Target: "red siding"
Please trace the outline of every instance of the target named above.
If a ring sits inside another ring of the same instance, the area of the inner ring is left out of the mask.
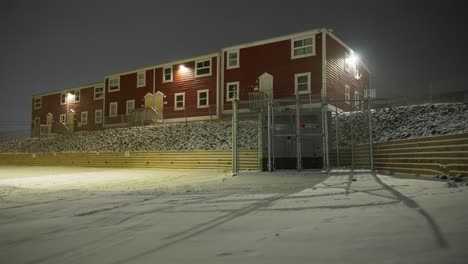
[[[248,94],[253,91],[258,85],[258,79],[263,73],[267,72],[273,76],[273,92],[275,98],[295,97],[295,74],[300,73],[311,72],[311,91],[312,95],[319,95],[321,90],[322,82],[321,68],[322,66],[322,39],[321,34],[315,34],[315,56],[295,59],[291,59],[291,39],[261,45],[243,48],[239,49],[240,67],[233,69],[226,69],[227,57],[227,52],[223,52],[224,60],[223,68],[224,72],[223,96],[222,101],[225,105],[224,109],[230,109],[230,102],[226,102],[226,83],[240,81],[239,100],[248,100]]]
[[[364,96],[364,89],[368,86],[369,74],[361,65],[360,69],[362,76],[358,81],[355,77],[355,72],[352,66],[349,72],[345,71],[345,57],[348,50],[329,35],[327,35],[326,64],[326,72],[327,94],[327,98],[331,100],[345,100],[345,85],[350,86],[350,99],[354,99],[354,91],[358,91],[361,100]],[[330,102],[337,107],[344,110],[349,109],[349,105],[343,102]]]

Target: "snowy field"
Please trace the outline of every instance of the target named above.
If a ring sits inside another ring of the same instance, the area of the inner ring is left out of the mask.
[[[0,172],[0,263],[411,263],[468,263],[468,185],[449,189],[446,183],[432,180],[405,179],[361,173],[352,179],[349,173],[333,174],[329,176],[311,172],[245,173],[233,177],[227,172],[142,169],[112,169],[2,166]]]

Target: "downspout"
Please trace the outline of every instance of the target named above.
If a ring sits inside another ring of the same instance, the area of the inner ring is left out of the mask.
[[[221,68],[222,70],[222,68],[220,64],[220,54],[218,54],[217,59],[217,67],[216,86],[216,119],[220,119],[220,76],[222,73]]]
[[[104,80],[103,95],[104,93],[102,104],[103,104],[102,107],[103,111],[102,114],[102,128],[104,128],[105,124],[105,117],[106,113],[105,109],[106,101],[106,96],[107,92],[106,81],[107,78],[105,78]]]
[[[220,95],[219,93],[220,99],[219,97],[220,102],[220,106],[219,104],[220,110],[220,114],[221,116],[224,111],[224,52],[225,51],[221,50],[221,61],[220,65],[221,73],[221,81],[219,85],[220,91]]]

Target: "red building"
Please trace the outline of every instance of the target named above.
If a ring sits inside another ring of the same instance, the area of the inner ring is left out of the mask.
[[[369,88],[369,72],[362,62],[356,61],[353,50],[336,37],[329,29],[317,29],[309,31],[223,48],[220,52],[166,63],[107,76],[101,83],[33,96],[32,104],[33,135],[67,131],[83,131],[136,124],[145,124],[161,122],[172,122],[219,119],[222,114],[229,114],[232,100],[248,100],[250,92],[261,91],[273,100],[300,97],[326,98],[330,100],[343,100],[333,102],[330,107],[345,110],[350,108],[353,99],[363,98],[365,89]]]

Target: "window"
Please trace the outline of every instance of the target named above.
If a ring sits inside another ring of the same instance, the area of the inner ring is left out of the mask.
[[[104,91],[102,86],[99,86],[94,88],[94,99],[96,100],[105,98],[104,97]]]
[[[36,98],[34,98],[34,109],[40,109],[42,106],[42,98],[40,97]]]
[[[146,71],[141,71],[137,73],[137,87],[144,87],[146,84]]]
[[[349,53],[345,53],[344,67],[344,71],[346,72],[350,72],[350,64],[351,66],[350,59],[351,57]]]
[[[61,93],[60,100],[60,104],[63,104],[61,105],[68,103],[66,102],[67,98],[67,94],[65,93]]]
[[[232,83],[227,83],[226,90],[226,101],[233,101],[234,99],[239,100],[239,82],[230,82]]]
[[[291,58],[293,59],[297,58],[301,58],[315,55],[315,36],[309,36],[309,37],[294,39],[291,42]]]
[[[35,117],[34,120],[34,125],[40,125],[40,117]]]
[[[185,93],[176,93],[175,96],[175,100],[174,109],[177,110],[184,110],[185,108]]]
[[[350,87],[347,85],[345,85],[345,102],[348,104],[350,104]]]
[[[355,99],[354,104],[354,106],[358,106],[360,104],[359,99],[359,93],[360,92],[356,91],[354,93],[354,101]]]
[[[109,115],[110,117],[114,117],[117,116],[118,112],[118,102],[112,102],[111,104],[110,102]]]
[[[126,114],[129,115],[135,108],[135,100],[127,100],[126,103]]]
[[[102,122],[102,110],[95,110],[95,123],[97,124],[101,124]]]
[[[173,81],[172,66],[168,66],[170,67],[164,67],[163,70],[163,83],[167,82],[171,82]]]
[[[65,123],[66,121],[66,114],[60,114],[59,119],[61,123]]]
[[[196,66],[195,75],[196,77],[207,76],[211,75],[211,59],[207,59],[209,60],[204,60],[196,61]]]
[[[77,91],[73,91],[70,93],[74,94],[74,102],[80,102],[80,90],[75,90]]]
[[[295,74],[295,94],[309,94],[311,91],[311,85],[310,81],[311,77],[311,73],[310,72],[308,73],[303,73]]]
[[[239,66],[239,50],[235,50],[233,51],[228,51],[227,54],[227,69],[238,68]]]
[[[201,90],[197,91],[197,107],[200,108],[207,108],[209,105],[209,90],[207,89],[203,90]]]
[[[360,68],[358,63],[356,63],[354,69],[355,67],[355,79],[359,80],[362,76],[362,74],[360,72]]]
[[[113,78],[109,78],[109,86],[108,91],[111,92],[119,91],[120,89],[120,77],[111,77]]]
[[[81,124],[83,125],[87,125],[88,123],[88,112],[86,111],[82,112],[81,113]]]

